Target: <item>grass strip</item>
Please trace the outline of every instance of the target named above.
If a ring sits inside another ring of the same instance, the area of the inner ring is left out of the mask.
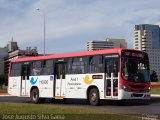
[[[30,119],[35,120],[56,120],[60,119],[58,120],[127,120],[139,120],[142,119],[137,117],[131,116],[121,115],[112,113],[108,113],[103,111],[99,111],[98,109],[86,108],[79,106],[62,105],[48,104],[40,104],[22,103],[0,103],[0,119],[7,120],[11,119],[12,120],[17,120],[15,119],[22,120],[26,120]]]
[[[160,94],[160,88],[151,88],[151,94]]]

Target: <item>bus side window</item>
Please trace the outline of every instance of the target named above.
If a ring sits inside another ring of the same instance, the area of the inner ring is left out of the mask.
[[[23,64],[19,63],[12,63],[11,66],[11,72],[10,76],[21,76],[21,65]]]
[[[71,75],[72,74],[83,74],[87,72],[87,70],[85,66],[87,66],[87,61],[86,57],[76,57],[78,58],[73,58],[71,63],[70,61],[69,67]]]
[[[42,61],[42,68],[41,75],[52,75],[53,73],[53,60],[45,60],[47,61]]]
[[[103,71],[103,56],[91,56],[89,59],[89,73],[102,73]]]
[[[32,75],[34,76],[41,75],[42,70],[42,66],[41,61],[34,61],[32,64],[32,69],[31,67],[32,71]]]

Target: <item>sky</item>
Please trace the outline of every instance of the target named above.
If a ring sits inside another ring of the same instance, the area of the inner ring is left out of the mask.
[[[160,0],[0,0],[0,47],[4,47],[13,37],[13,41],[17,41],[20,49],[26,49],[26,47],[38,47],[38,53],[44,53],[44,15],[45,17],[45,23],[46,27],[45,31],[46,45],[46,54],[51,54],[64,53],[86,51],[87,49],[86,45],[88,40],[104,40],[107,38],[113,38],[126,39],[128,44],[128,48],[132,48],[133,39],[134,31],[134,26],[138,24],[155,24],[160,21]],[[37,7],[41,10],[36,10]]]

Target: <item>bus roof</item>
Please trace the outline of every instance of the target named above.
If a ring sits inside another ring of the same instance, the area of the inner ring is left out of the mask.
[[[77,57],[86,56],[95,55],[110,54],[118,53],[120,54],[122,50],[135,50],[133,49],[129,49],[116,48],[114,49],[97,50],[93,51],[77,52],[75,53],[61,54],[57,54],[42,56],[26,57],[22,58],[12,59],[11,62],[23,62],[28,61],[43,60],[51,59],[62,58]],[[137,51],[136,49],[135,51]]]

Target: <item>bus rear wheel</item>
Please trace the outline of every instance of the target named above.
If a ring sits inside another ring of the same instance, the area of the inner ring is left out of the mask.
[[[39,90],[36,88],[31,91],[31,97],[30,95],[32,102],[36,104],[40,102],[39,94]]]
[[[99,97],[99,92],[97,88],[94,88],[90,90],[89,94],[89,98],[88,98],[90,105],[96,106],[99,105],[100,100]]]

